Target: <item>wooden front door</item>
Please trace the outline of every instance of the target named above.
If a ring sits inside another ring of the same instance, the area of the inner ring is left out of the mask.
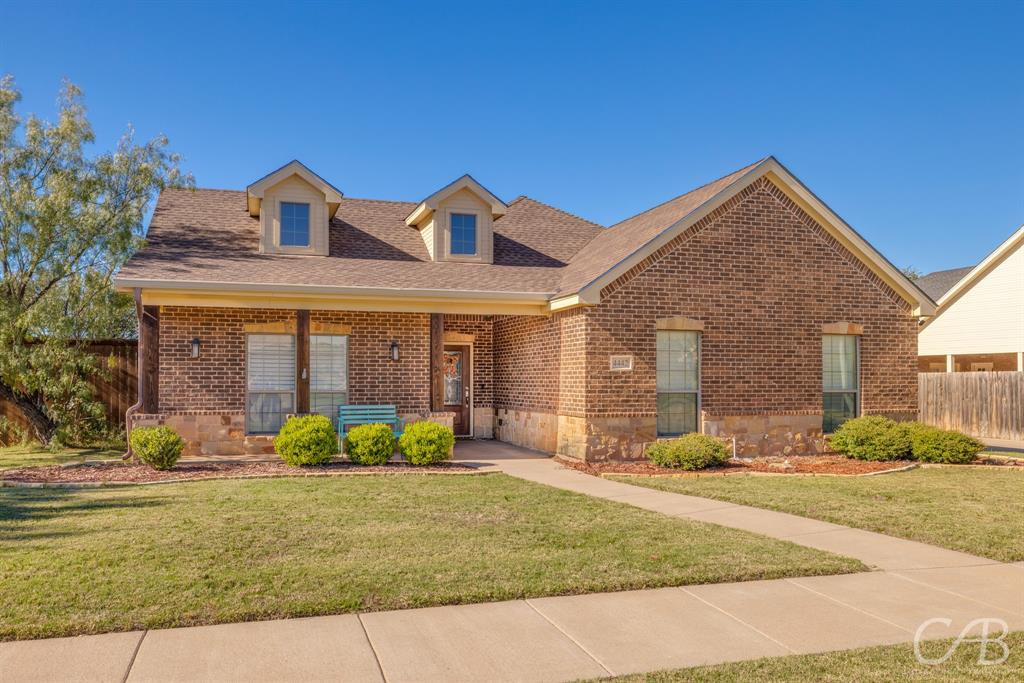
[[[450,345],[446,344],[444,348],[443,378],[444,382],[444,407],[446,411],[455,413],[454,430],[456,436],[472,436],[472,430],[470,404],[471,398],[471,355],[469,346],[461,345]]]

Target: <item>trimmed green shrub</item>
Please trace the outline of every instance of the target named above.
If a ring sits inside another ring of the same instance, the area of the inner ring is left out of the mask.
[[[174,466],[180,457],[185,444],[184,440],[173,430],[165,426],[156,427],[138,427],[131,430],[130,437],[130,444],[135,455],[144,463],[156,470],[169,470]]]
[[[395,440],[390,424],[368,424],[356,426],[349,431],[345,439],[345,452],[353,462],[364,465],[382,465],[389,461],[395,451]]]
[[[985,447],[983,443],[969,436],[959,432],[930,426],[917,424],[911,431],[912,451],[914,457],[922,462],[935,463],[963,464],[972,462]]]
[[[338,438],[330,419],[321,415],[309,415],[289,418],[274,441],[275,450],[286,464],[293,466],[321,465],[330,461],[331,457],[339,453]]]
[[[448,427],[430,421],[422,421],[408,425],[398,440],[398,446],[405,460],[414,465],[429,465],[444,461],[450,458],[455,439],[454,432]]]
[[[899,423],[881,416],[865,416],[848,420],[842,424],[830,438],[829,442],[833,450],[855,459],[874,461],[888,461],[911,458],[911,427],[904,423]]]
[[[730,451],[723,443],[714,437],[708,435],[696,433],[690,433],[679,438],[664,442],[659,442],[652,445],[647,449],[646,454],[648,458],[653,464],[663,467],[690,470],[698,470],[722,464],[730,458]]]

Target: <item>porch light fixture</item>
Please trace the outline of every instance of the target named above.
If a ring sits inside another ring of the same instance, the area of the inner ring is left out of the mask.
[[[400,357],[399,343],[395,340],[390,341],[390,359],[393,361],[399,361]]]
[[[192,339],[190,343],[191,351],[191,358],[199,358],[200,354],[201,340],[197,337]]]

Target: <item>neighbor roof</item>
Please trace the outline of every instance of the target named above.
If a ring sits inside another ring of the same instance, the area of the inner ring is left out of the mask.
[[[933,272],[919,277],[914,283],[934,300],[937,301],[969,272],[975,267],[973,266],[965,267]]]

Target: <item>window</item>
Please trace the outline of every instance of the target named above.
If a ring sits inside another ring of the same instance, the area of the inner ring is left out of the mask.
[[[339,406],[348,404],[347,373],[347,347],[348,337],[343,335],[310,335],[310,411],[325,416],[333,421],[337,419]]]
[[[247,432],[258,434],[276,434],[280,429],[287,415],[295,412],[296,357],[294,336],[279,334],[249,334],[247,340]]]
[[[824,335],[822,348],[823,386],[824,395],[823,416],[823,431],[830,434],[846,420],[858,416],[858,377],[859,373],[858,350],[858,337],[854,335]]]
[[[657,431],[659,436],[672,436],[698,431],[699,381],[699,360],[700,338],[698,331],[657,330],[656,380],[657,388]]]
[[[477,251],[477,228],[476,215],[469,214],[451,213],[450,218],[450,254],[455,255],[475,255]]]
[[[309,216],[311,205],[303,203],[296,203],[282,202],[280,206],[281,215],[280,228],[280,246],[293,246],[308,247],[310,243]]]

